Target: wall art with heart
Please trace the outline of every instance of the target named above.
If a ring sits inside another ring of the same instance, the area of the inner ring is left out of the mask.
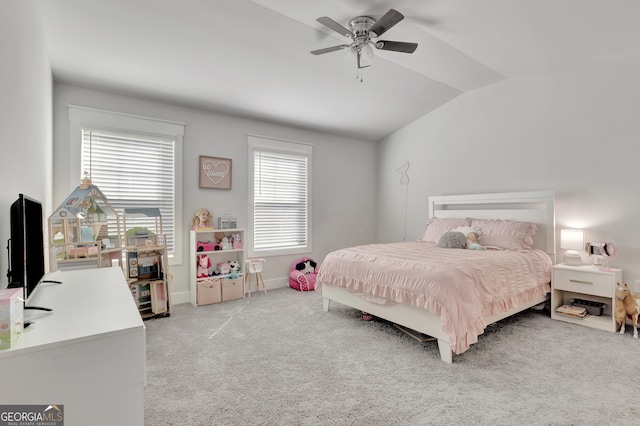
[[[199,187],[202,188],[227,189],[231,189],[232,167],[232,159],[204,156],[199,156]]]

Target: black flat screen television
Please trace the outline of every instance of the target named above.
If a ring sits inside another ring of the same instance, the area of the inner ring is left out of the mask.
[[[15,288],[23,287],[25,302],[41,280],[45,273],[44,246],[43,219],[43,208],[40,202],[19,193],[19,198],[10,206],[10,238],[8,246],[9,254],[8,288]]]

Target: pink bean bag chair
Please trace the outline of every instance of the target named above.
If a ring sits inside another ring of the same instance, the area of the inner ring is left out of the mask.
[[[317,274],[317,263],[310,258],[306,257],[303,257],[294,261],[291,266],[290,273],[289,286],[294,289],[301,291],[309,291],[314,290]]]

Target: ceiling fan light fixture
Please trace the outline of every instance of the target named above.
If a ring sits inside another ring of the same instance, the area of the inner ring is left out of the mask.
[[[365,44],[361,47],[361,54],[364,60],[368,62],[372,62],[374,56],[374,52],[369,43]]]
[[[347,49],[343,57],[344,61],[348,63],[352,64],[356,63],[357,59],[357,53],[355,49],[354,48],[350,48],[348,49]]]
[[[417,43],[412,43],[382,40],[378,41],[371,40],[385,33],[403,19],[403,15],[394,9],[390,9],[384,16],[377,21],[371,17],[367,16],[359,16],[351,20],[346,28],[329,17],[319,17],[317,21],[336,32],[351,39],[351,44],[347,45],[345,44],[312,51],[311,54],[318,55],[327,53],[342,49],[348,50],[343,58],[346,62],[357,62],[358,73],[362,69],[371,66],[374,56],[373,47],[384,50],[408,53],[413,53],[417,47]]]

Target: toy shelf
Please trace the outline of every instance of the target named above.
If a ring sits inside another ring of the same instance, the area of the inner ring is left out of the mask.
[[[226,301],[244,297],[245,261],[244,238],[244,230],[236,228],[230,229],[221,229],[202,228],[190,231],[190,301],[195,306]],[[240,269],[237,273],[237,276],[232,278],[232,274],[224,273],[212,275],[217,268],[218,263],[230,262],[237,261]],[[208,277],[198,277],[198,260],[201,255],[209,256],[210,264],[208,271]],[[216,297],[198,297],[198,291],[207,291],[216,292]],[[216,282],[220,284],[204,288],[202,284]],[[217,297],[218,287],[222,290],[223,297]],[[234,291],[224,292],[232,286]],[[217,247],[217,250],[211,250],[212,247]],[[205,247],[208,249],[197,251]]]

